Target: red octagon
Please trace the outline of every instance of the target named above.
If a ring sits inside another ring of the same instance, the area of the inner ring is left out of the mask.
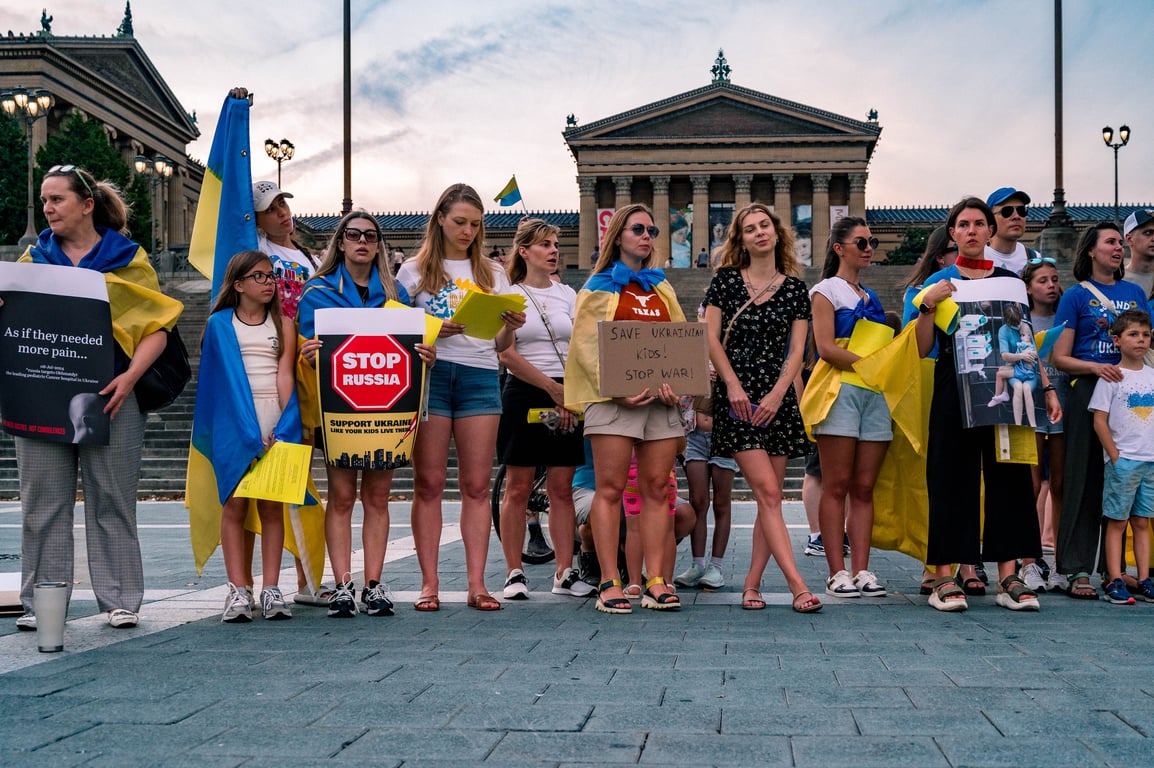
[[[411,388],[411,354],[391,336],[352,336],[332,354],[332,387],[350,406],[359,411],[387,411]]]

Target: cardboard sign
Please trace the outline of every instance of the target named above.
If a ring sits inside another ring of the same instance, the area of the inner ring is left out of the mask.
[[[600,370],[600,394],[604,397],[632,397],[648,387],[652,395],[664,383],[668,383],[677,395],[704,395],[710,393],[711,385],[709,373],[707,324],[687,322],[600,321],[598,327]]]

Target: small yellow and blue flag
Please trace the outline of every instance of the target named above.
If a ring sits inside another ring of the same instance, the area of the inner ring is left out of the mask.
[[[521,194],[518,187],[515,175],[515,173],[506,185],[497,195],[494,199],[501,207],[505,207],[514,205],[522,200]]]

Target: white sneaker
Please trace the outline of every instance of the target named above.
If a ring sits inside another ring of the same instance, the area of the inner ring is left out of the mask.
[[[279,587],[271,586],[263,589],[261,595],[262,616],[266,620],[286,620],[292,618],[292,613]]]
[[[711,563],[706,568],[703,574],[698,581],[698,586],[707,591],[715,591],[721,589],[725,586],[725,580],[719,568],[715,565]]]
[[[1042,578],[1041,568],[1035,563],[1031,563],[1022,567],[1019,575],[1029,589],[1035,592],[1044,592],[1047,588],[1047,581]]]
[[[37,624],[35,615],[31,613],[25,613],[17,619],[16,624],[17,629],[21,631],[35,631],[37,627]]]
[[[246,588],[233,585],[229,583],[225,605],[221,619],[222,623],[246,623],[252,621],[252,610],[249,597]]]
[[[577,569],[571,568],[563,572],[563,576],[554,578],[551,593],[556,594],[577,597],[588,597],[593,595],[596,591],[592,586],[581,580]]]
[[[861,596],[861,593],[847,570],[843,570],[839,571],[829,578],[826,583],[826,593],[831,596],[846,598],[857,598]]]
[[[1047,584],[1048,591],[1055,592],[1066,592],[1069,588],[1069,583],[1066,576],[1058,573],[1052,569]]]
[[[674,578],[674,584],[678,586],[689,588],[696,587],[706,571],[699,566],[695,561],[689,568]]]
[[[529,596],[528,582],[522,569],[515,569],[510,572],[504,586],[503,593],[503,597],[508,600],[527,600]]]
[[[860,570],[853,579],[853,583],[862,596],[871,597],[882,597],[886,596],[886,590],[885,586],[881,584],[873,573],[867,570]]]
[[[134,612],[126,609],[118,608],[108,612],[107,620],[109,625],[114,628],[129,628],[136,627],[138,623],[138,615]]]

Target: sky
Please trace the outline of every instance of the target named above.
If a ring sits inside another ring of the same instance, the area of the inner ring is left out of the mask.
[[[582,125],[707,85],[719,47],[725,50],[733,84],[857,119],[876,108],[883,131],[870,166],[866,206],[944,205],[1006,185],[1028,191],[1035,203],[1050,204],[1054,187],[1053,0],[681,0],[614,2],[603,0],[352,0],[353,205],[377,212],[428,211],[444,187],[459,180],[472,184],[487,201],[515,174],[529,210],[577,210],[579,201],[574,162],[561,135],[571,112]],[[275,3],[240,0],[136,0],[132,3],[135,37],[185,109],[196,113],[202,136],[187,152],[206,161],[220,107],[230,87],[242,84],[255,94],[251,123],[254,180],[276,178],[276,165],[261,150],[265,138],[292,140],[296,156],[282,165],[283,180],[297,214],[339,212],[342,192],[342,4],[337,0],[281,0]],[[1121,202],[1154,202],[1154,109],[1148,82],[1154,69],[1154,4],[1149,0],[1064,0],[1064,183],[1067,203],[1113,204],[1113,152],[1102,142],[1101,127],[1130,124],[1132,140],[1118,152]],[[124,15],[122,0],[0,0],[0,30],[38,31],[40,5],[47,5],[56,35],[112,35]]]

